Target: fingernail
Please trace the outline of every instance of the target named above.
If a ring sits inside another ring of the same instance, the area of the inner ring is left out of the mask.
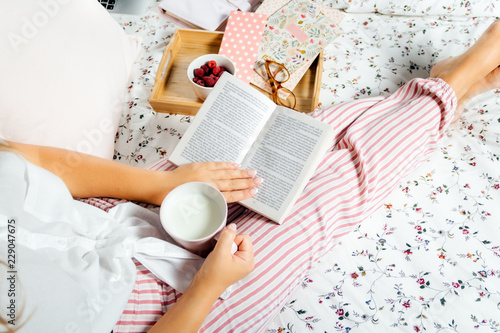
[[[252,197],[253,196],[256,194],[257,194],[258,190],[259,189],[253,188],[252,187],[249,191],[249,193]]]
[[[253,182],[255,183],[253,184],[260,185],[263,181],[263,179],[259,177],[255,177],[257,178],[254,178]]]
[[[233,163],[233,167],[237,169],[238,168],[241,166],[237,163]]]
[[[228,226],[227,224],[227,228],[231,230],[236,231],[237,229],[237,228],[236,224],[232,223],[231,222]]]
[[[254,170],[247,170],[247,175],[252,177],[256,175],[256,171]]]

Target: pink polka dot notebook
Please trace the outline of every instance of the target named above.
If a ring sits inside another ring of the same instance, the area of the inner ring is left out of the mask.
[[[224,55],[232,60],[235,64],[237,69],[236,73],[236,77],[247,83],[251,81],[253,74],[253,67],[255,63],[265,25],[266,25],[267,15],[250,12],[232,11],[229,17],[222,41],[221,46],[219,50],[219,54]]]

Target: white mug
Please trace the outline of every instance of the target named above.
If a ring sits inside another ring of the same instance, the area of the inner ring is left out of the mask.
[[[160,212],[160,217],[162,225],[165,230],[179,245],[188,250],[201,256],[205,256],[212,250],[215,245],[215,241],[214,236],[217,234],[225,227],[227,218],[227,204],[224,197],[220,191],[214,187],[208,184],[200,182],[190,182],[181,185],[172,190],[164,199],[161,205]]]

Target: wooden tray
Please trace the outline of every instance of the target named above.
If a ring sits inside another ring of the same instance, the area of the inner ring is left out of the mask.
[[[186,71],[189,64],[196,58],[204,54],[218,54],[223,35],[223,32],[183,29],[178,29],[165,50],[157,71],[154,86],[149,101],[155,111],[160,112],[190,115],[195,115],[204,102],[196,96],[189,82]],[[317,107],[319,96],[323,67],[323,54],[321,53],[313,63],[293,91],[297,98],[297,104],[296,109],[302,112],[311,112]],[[271,95],[256,87],[252,86],[260,91],[269,96]]]

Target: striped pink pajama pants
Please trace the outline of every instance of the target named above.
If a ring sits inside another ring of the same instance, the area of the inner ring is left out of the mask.
[[[268,324],[283,306],[293,291],[308,274],[312,266],[336,244],[336,239],[352,231],[354,227],[380,207],[387,196],[399,183],[408,174],[435,149],[453,115],[456,105],[456,97],[452,90],[444,81],[436,79],[414,79],[390,96],[364,99],[342,104],[315,112],[313,116],[329,124],[335,129],[336,140],[311,179],[290,215],[282,225],[278,225],[253,212],[246,210],[234,220],[240,233],[250,234],[254,246],[256,267],[252,273],[234,286],[230,298],[216,301],[200,332],[259,332],[265,330]],[[146,331],[179,296],[170,288],[155,280],[154,276],[141,268],[134,291],[125,311],[116,327],[115,332]]]

